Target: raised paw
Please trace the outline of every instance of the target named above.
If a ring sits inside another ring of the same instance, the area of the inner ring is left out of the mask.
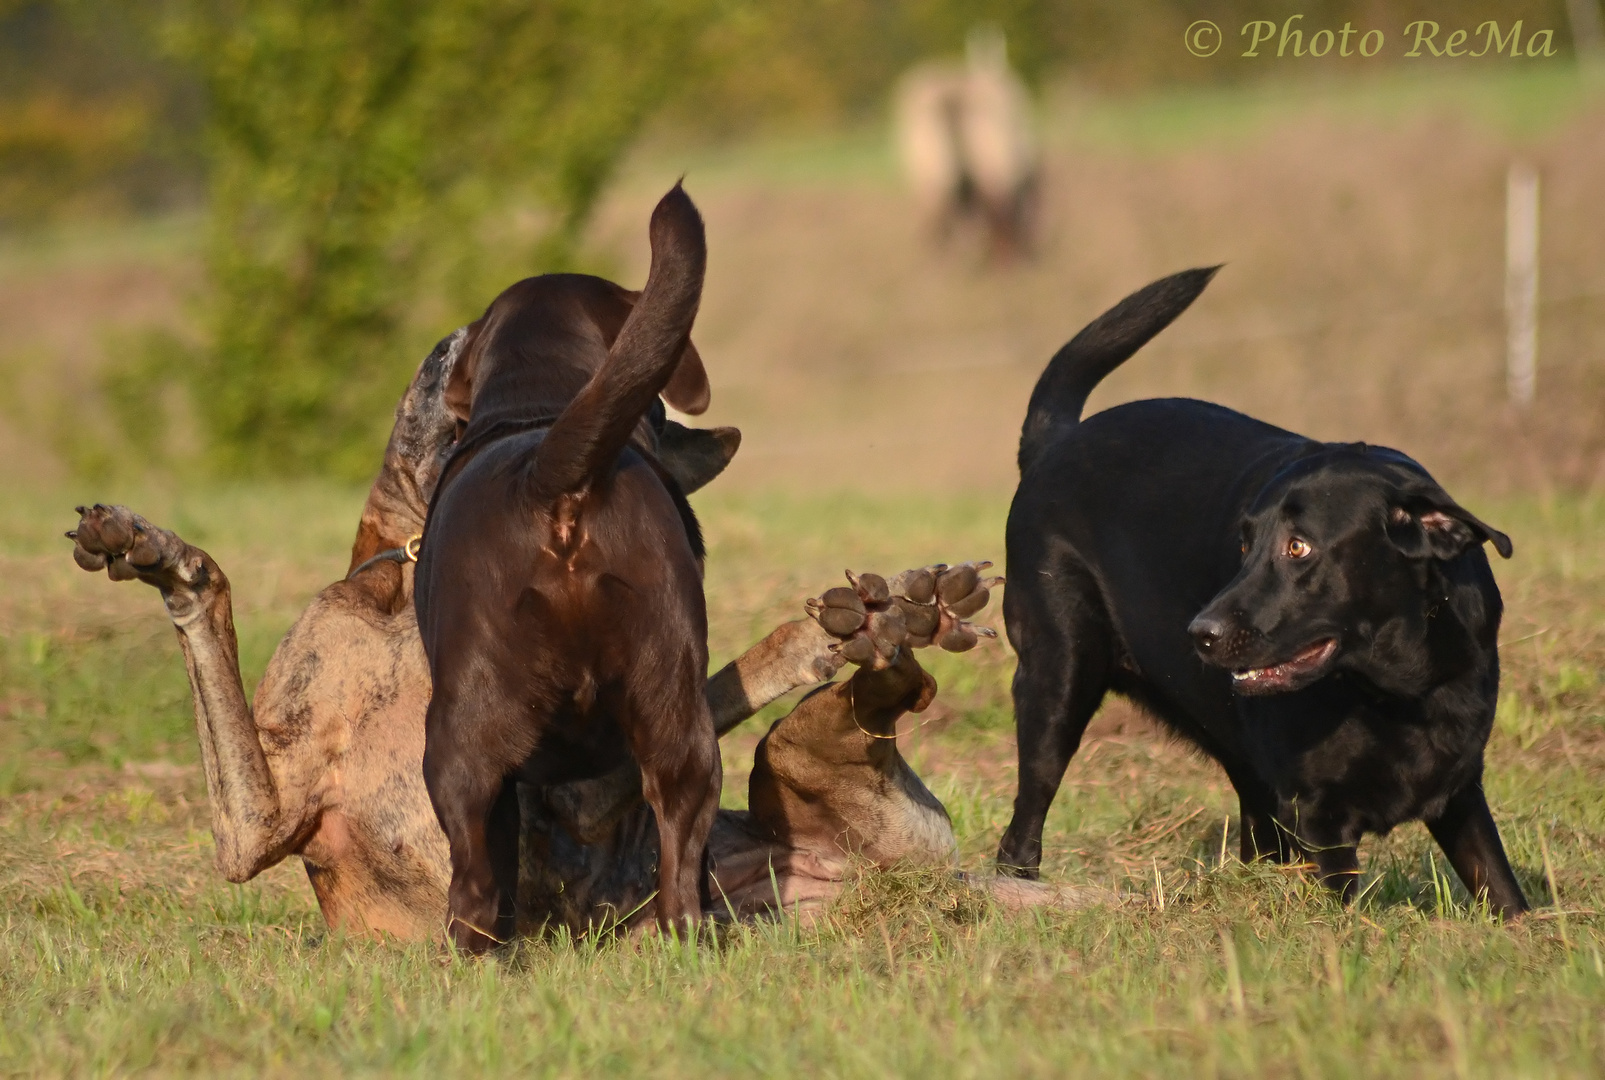
[[[807,610],[829,634],[844,639],[835,649],[841,657],[856,664],[882,668],[894,662],[901,647],[921,648],[934,644],[948,651],[961,652],[972,648],[981,637],[996,637],[995,631],[965,621],[986,606],[992,589],[1004,580],[1000,577],[985,578],[981,575],[992,563],[982,562],[949,566],[941,564],[905,571],[889,580],[876,574],[846,572],[851,587],[838,586],[807,602]]]
[[[182,587],[202,585],[207,575],[208,558],[170,531],[158,528],[125,507],[96,504],[92,507],[77,507],[80,518],[77,528],[64,534],[74,541],[73,558],[80,567],[91,572],[105,569],[112,580],[140,580],[167,591]]]

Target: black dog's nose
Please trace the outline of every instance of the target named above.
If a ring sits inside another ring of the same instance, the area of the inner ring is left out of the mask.
[[[1227,635],[1228,629],[1224,620],[1208,614],[1201,614],[1190,623],[1188,631],[1199,651],[1207,653],[1213,650]]]

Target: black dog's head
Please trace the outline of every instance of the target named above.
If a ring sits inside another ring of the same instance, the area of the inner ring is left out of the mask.
[[[1187,628],[1202,659],[1232,672],[1234,689],[1240,694],[1268,694],[1299,689],[1339,670],[1353,671],[1383,690],[1414,695],[1467,668],[1480,649],[1491,649],[1498,633],[1499,597],[1480,544],[1489,540],[1506,559],[1512,555],[1511,541],[1461,507],[1416,463],[1394,451],[1356,444],[1331,446],[1289,465],[1266,485],[1241,522],[1242,569]]]

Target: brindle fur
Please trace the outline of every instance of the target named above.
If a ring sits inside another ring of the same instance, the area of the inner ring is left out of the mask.
[[[412,606],[413,566],[384,562],[320,591],[280,643],[250,705],[240,677],[228,578],[210,555],[120,506],[82,509],[73,556],[87,570],[106,569],[113,580],[139,580],[159,588],[178,634],[190,678],[220,874],[241,883],[292,855],[301,855],[323,914],[330,926],[406,939],[440,938],[445,925],[450,855],[421,778],[425,717],[431,687]],[[814,906],[838,891],[850,856],[944,864],[952,859],[952,834],[939,807],[888,740],[870,740],[856,729],[847,710],[856,699],[865,730],[891,732],[900,693],[927,680],[907,652],[889,670],[860,670],[852,679],[809,697],[771,730],[763,749],[768,778],[752,782],[753,813],[720,811],[710,840],[715,878],[714,915]],[[576,929],[649,919],[655,833],[640,801],[639,774],[627,769],[595,781],[519,791],[523,823],[518,925],[526,931],[557,924]],[[421,533],[427,505],[456,430],[441,394],[463,342],[461,330],[436,346],[400,402],[383,466],[362,511],[350,568]],[[785,623],[707,681],[706,697],[720,735],[791,689],[829,680],[844,666],[839,640],[810,619]],[[691,492],[722,470],[740,440],[733,428],[700,431],[669,424],[659,445],[666,468]],[[825,826],[793,816],[796,791],[815,792],[834,813]],[[1019,897],[993,882],[1006,904],[1066,902],[1058,893]],[[907,837],[888,847],[878,837]]]

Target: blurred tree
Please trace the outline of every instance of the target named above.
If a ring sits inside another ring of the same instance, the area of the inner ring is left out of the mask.
[[[697,0],[191,0],[177,9],[168,26],[171,43],[201,77],[208,101],[211,215],[206,345],[173,366],[188,385],[221,469],[245,473],[328,470],[353,477],[369,471],[399,387],[417,358],[402,349],[422,279],[444,282],[479,309],[494,291],[475,270],[488,243],[481,222],[518,195],[542,210],[517,259],[524,267],[559,268],[570,260],[575,235],[628,141],[678,71],[698,21]]]
[[[199,126],[199,101],[194,82],[183,69],[160,55],[147,18],[136,7],[97,0],[0,0],[0,225],[21,229],[70,215],[150,211],[194,201],[200,189],[201,165],[194,136]]]

